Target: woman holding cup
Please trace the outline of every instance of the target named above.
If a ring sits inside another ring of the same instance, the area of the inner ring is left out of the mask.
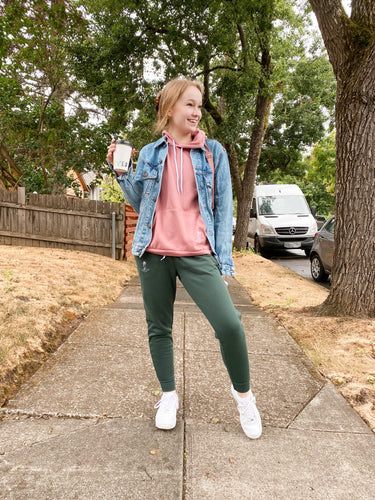
[[[170,429],[175,428],[178,405],[174,373],[172,327],[177,277],[212,325],[220,345],[223,360],[232,383],[231,391],[238,407],[242,428],[249,438],[256,439],[262,434],[262,424],[250,386],[249,363],[245,336],[240,313],[235,309],[222,276],[235,274],[231,252],[232,242],[232,192],[229,165],[226,152],[218,141],[207,139],[203,131],[198,128],[201,117],[202,89],[199,82],[185,79],[174,79],[166,84],[156,99],[157,120],[156,129],[163,134],[160,139],[144,147],[140,152],[136,169],[131,168],[124,172],[116,169],[117,180],[127,200],[139,214],[132,250],[136,261],[141,284],[148,328],[150,350],[155,370],[163,392],[162,399],[154,406],[158,409],[155,421],[157,428]],[[113,140],[108,150],[107,160],[111,165],[118,146]]]

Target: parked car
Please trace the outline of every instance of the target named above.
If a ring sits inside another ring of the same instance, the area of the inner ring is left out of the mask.
[[[334,231],[335,217],[331,216],[326,222],[315,236],[312,248],[310,254],[311,270],[311,274],[314,280],[318,282],[326,282],[332,270],[334,245]]]
[[[317,224],[312,214],[309,206],[301,190],[297,185],[275,184],[256,185],[255,187],[248,229],[248,237],[253,246],[256,253],[264,253],[273,249],[303,249],[308,256],[312,247],[314,235],[317,231]]]
[[[327,219],[323,216],[318,215],[314,215],[315,221],[316,219],[318,231],[320,230],[322,226],[326,223]]]

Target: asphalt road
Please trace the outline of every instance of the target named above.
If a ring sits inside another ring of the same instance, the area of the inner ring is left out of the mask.
[[[275,250],[273,254],[268,259],[295,272],[305,278],[316,283],[313,279],[311,275],[310,268],[310,261],[309,259],[302,250]],[[328,289],[330,285],[329,281],[325,283],[320,284]]]

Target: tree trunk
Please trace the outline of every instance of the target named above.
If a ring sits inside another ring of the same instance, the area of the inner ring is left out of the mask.
[[[56,71],[51,80],[52,95],[51,96],[56,104],[58,105],[55,112],[59,120],[64,121],[66,93],[66,86],[65,82],[66,74],[58,72],[56,78]],[[54,33],[56,40],[59,40],[65,30],[66,22],[66,0],[51,0],[51,8],[56,10],[56,29]],[[50,167],[53,181],[52,188],[52,194],[60,194],[65,192],[65,184],[61,184],[59,181],[58,171],[62,169],[62,161],[55,160]],[[57,43],[52,43],[51,47],[52,55],[59,54],[60,50],[61,50]]]
[[[352,20],[346,16],[339,0],[310,0],[318,21],[337,80],[336,123],[337,128],[336,141],[336,165],[335,246],[331,288],[329,296],[323,305],[323,310],[331,314],[375,317],[375,180],[374,169],[375,147],[375,31],[373,23],[375,16],[375,6],[372,0],[352,0]]]
[[[346,80],[344,89],[338,89],[336,108],[337,141],[336,145],[337,151],[335,225],[335,248],[331,290],[324,306],[331,313],[375,317],[375,184],[374,180],[375,134],[375,108],[374,77],[366,81],[362,81],[362,96],[355,92],[357,74],[350,81]]]
[[[238,250],[246,248],[250,212],[256,177],[257,170],[265,133],[267,126],[272,100],[267,94],[266,85],[270,75],[271,56],[269,50],[264,50],[262,54],[262,74],[259,83],[259,88],[257,98],[254,123],[251,136],[248,156],[244,173],[241,190],[236,189],[237,204],[237,220],[235,236],[233,246]]]
[[[2,186],[6,189],[15,187],[19,181],[21,176],[21,172],[18,166],[14,161],[7,150],[2,142],[0,142],[0,154],[6,161],[8,165],[8,169],[2,168],[0,166],[0,181]]]

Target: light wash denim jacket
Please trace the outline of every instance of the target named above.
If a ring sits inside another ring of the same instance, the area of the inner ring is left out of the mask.
[[[214,210],[212,210],[212,195],[213,177],[211,168],[207,160],[204,147],[191,149],[191,158],[194,169],[201,215],[206,227],[206,234],[222,275],[234,275],[234,265],[232,257],[232,218],[233,214],[231,178],[228,159],[226,151],[218,141],[207,139],[206,143],[213,156],[215,169],[214,180]],[[116,177],[127,201],[139,215],[132,247],[132,253],[141,258],[151,241],[153,221],[156,205],[160,191],[164,165],[168,150],[167,138],[163,136],[158,141],[146,145],[140,152],[135,172],[131,169],[126,173]]]

